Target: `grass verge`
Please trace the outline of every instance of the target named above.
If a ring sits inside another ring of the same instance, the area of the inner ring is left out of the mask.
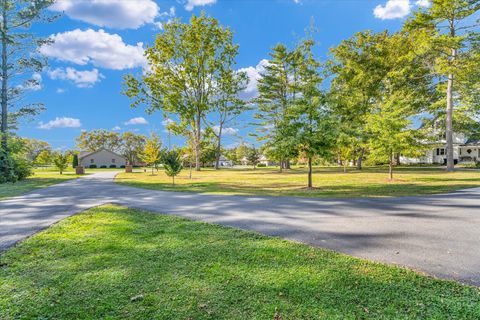
[[[172,186],[171,179],[161,171],[152,176],[150,172],[120,173],[116,178],[116,182],[125,185],[142,188],[157,190],[194,192],[209,194],[261,195],[280,196],[327,197],[370,197],[403,196],[434,194],[451,192],[456,190],[480,186],[480,171],[465,171],[447,172],[439,168],[397,168],[393,181],[389,181],[385,168],[366,168],[361,171],[353,170],[345,174],[338,168],[317,167],[314,171],[313,179],[314,189],[306,189],[306,168],[295,168],[280,174],[276,168],[242,169],[227,169],[219,170],[205,169],[199,172],[193,172],[192,179],[189,179],[188,171],[184,170],[176,180],[176,185]]]
[[[115,206],[102,206],[69,218],[26,240],[0,256],[0,319],[340,319],[445,319],[480,319],[480,289],[427,277],[406,269],[367,261],[300,244],[230,228]]]
[[[80,176],[73,174],[69,173],[65,173],[61,175],[57,173],[39,173],[27,178],[27,179],[14,183],[10,183],[0,184],[0,199],[3,199],[16,196],[38,189],[42,188],[68,180],[77,178]]]

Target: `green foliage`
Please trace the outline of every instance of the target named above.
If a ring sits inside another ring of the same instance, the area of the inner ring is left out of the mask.
[[[115,152],[119,152],[122,144],[122,140],[119,133],[105,130],[103,129],[96,129],[98,130],[87,131],[83,131],[80,135],[76,140],[77,147],[82,150],[94,152],[104,148],[111,151]]]
[[[172,183],[174,186],[175,182],[175,176],[176,176],[180,173],[183,168],[181,159],[180,154],[177,150],[164,150],[166,151],[162,152],[162,156],[161,160],[163,164],[164,169],[167,176],[172,177]]]
[[[78,154],[76,153],[74,153],[72,159],[72,167],[75,168],[79,165],[79,163]]]
[[[52,151],[46,150],[42,150],[35,159],[34,162],[35,165],[42,166],[46,166],[50,165],[53,161],[53,156],[51,152]]]
[[[146,144],[147,138],[146,136],[142,135],[135,134],[131,132],[124,132],[121,137],[121,145],[120,147],[122,155],[128,160],[128,164],[133,165],[141,160],[141,156]]]
[[[252,165],[253,165],[254,170],[259,162],[261,156],[259,150],[254,147],[250,148],[249,147],[246,157],[247,161]]]
[[[154,172],[154,168],[159,164],[161,157],[161,144],[162,146],[160,139],[156,134],[152,134],[149,139],[147,139],[143,152],[142,157],[142,159],[146,164],[151,166],[152,174],[152,176]]]
[[[183,135],[193,143],[193,150],[195,155],[196,169],[200,171],[201,155],[201,143],[203,134],[202,123],[213,107],[228,108],[233,105],[236,110],[237,101],[235,96],[239,89],[237,78],[239,74],[234,71],[235,58],[238,51],[238,45],[233,44],[233,34],[230,30],[219,25],[218,21],[202,13],[199,17],[192,15],[189,23],[182,23],[179,19],[175,19],[165,24],[163,32],[158,34],[154,45],[148,48],[145,54],[151,70],[138,79],[130,75],[125,77],[125,89],[123,93],[132,99],[133,108],[144,104],[148,113],[160,110],[166,115],[173,114],[178,121],[175,125],[169,126],[175,134]]]
[[[67,153],[58,152],[54,157],[53,160],[55,167],[59,170],[60,174],[63,174],[63,171],[68,168],[69,158],[69,154]]]
[[[2,134],[2,147],[6,152],[10,152],[8,145],[8,136],[11,130],[17,129],[19,119],[23,117],[34,116],[44,109],[41,103],[24,102],[26,93],[40,85],[38,76],[47,63],[44,58],[38,54],[39,48],[49,40],[38,38],[30,29],[33,23],[41,21],[49,21],[46,9],[53,4],[55,0],[1,0],[0,5],[0,14],[2,22],[0,26],[0,42],[4,50],[0,60],[1,69],[2,87],[0,99],[1,111],[0,130]]]
[[[14,183],[25,179],[29,176],[33,174],[31,166],[31,163],[27,160],[20,157],[12,156],[8,153],[0,149],[0,183],[5,183],[9,182]]]

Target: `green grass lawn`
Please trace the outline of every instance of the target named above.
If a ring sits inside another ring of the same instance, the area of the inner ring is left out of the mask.
[[[480,319],[480,289],[452,282],[431,278],[406,269],[367,261],[321,249],[258,234],[166,215],[156,215],[146,212],[115,206],[102,206],[67,219],[17,245],[0,256],[0,319],[370,319]]]
[[[0,184],[0,199],[4,199],[10,197],[16,196],[32,191],[36,189],[47,187],[54,184],[62,182],[68,180],[78,178],[79,176],[69,172],[61,175],[58,173],[45,172],[43,173],[36,173],[24,180],[14,183],[10,183]]]
[[[122,173],[117,176],[116,183],[142,188],[173,191],[188,191],[212,194],[263,195],[284,196],[327,197],[374,197],[420,195],[450,192],[456,190],[480,186],[480,171],[459,171],[447,173],[441,168],[408,168],[403,167],[397,168],[394,177],[394,181],[388,181],[387,168],[366,168],[362,171],[352,170],[344,174],[341,168],[333,167],[319,167],[314,170],[313,180],[315,189],[309,190],[305,188],[307,176],[305,168],[295,168],[280,174],[277,168],[240,169],[226,169],[218,170],[208,169],[198,172],[194,172],[190,180],[188,170],[184,170],[176,180],[177,186],[172,186],[171,179],[161,171],[153,177],[150,172]]]

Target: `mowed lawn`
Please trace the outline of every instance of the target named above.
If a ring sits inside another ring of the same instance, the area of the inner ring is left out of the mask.
[[[10,183],[0,184],[0,200],[6,198],[20,195],[37,189],[47,187],[54,184],[66,181],[67,180],[78,178],[79,176],[74,174],[70,172],[62,174],[50,172],[39,172],[30,177],[25,180],[14,183]]]
[[[161,170],[152,176],[150,171],[135,173],[123,173],[118,175],[116,179],[117,183],[138,187],[150,189],[174,191],[190,191],[202,193],[219,194],[291,196],[318,197],[371,197],[402,196],[443,193],[461,189],[480,186],[480,170],[459,171],[448,173],[441,168],[396,168],[393,181],[388,181],[387,168],[365,168],[361,171],[351,170],[344,175],[341,168],[331,167],[315,168],[313,179],[315,189],[311,190],[305,189],[307,177],[305,168],[295,168],[280,174],[278,168],[238,169],[223,169],[219,170],[205,169],[199,172],[193,172],[192,179],[189,179],[189,171],[184,169],[176,179],[176,186],[172,186],[171,181]]]
[[[0,319],[370,319],[480,319],[480,289],[453,282],[431,278],[406,269],[368,261],[301,244],[226,227],[188,220],[173,216],[152,214],[147,212],[109,205],[92,209],[62,221],[48,229],[24,241],[0,256]]]

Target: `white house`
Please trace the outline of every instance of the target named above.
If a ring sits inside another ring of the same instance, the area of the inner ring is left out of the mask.
[[[480,140],[467,139],[465,135],[461,134],[454,134],[453,140],[454,158],[455,164],[469,162],[480,162]],[[424,156],[418,158],[400,157],[400,162],[403,164],[446,164],[446,141],[442,140],[434,144],[435,146],[425,152]]]
[[[116,168],[125,167],[127,161],[125,157],[109,150],[103,148],[93,152],[81,152],[79,156],[79,165],[88,168]]]
[[[234,164],[232,160],[227,159],[225,156],[221,155],[219,159],[219,166],[222,167],[233,167]]]
[[[264,155],[260,155],[258,163],[267,166],[275,166],[279,164],[272,160],[270,160]],[[243,157],[240,161],[243,166],[251,165],[250,164],[250,163],[246,157]]]

